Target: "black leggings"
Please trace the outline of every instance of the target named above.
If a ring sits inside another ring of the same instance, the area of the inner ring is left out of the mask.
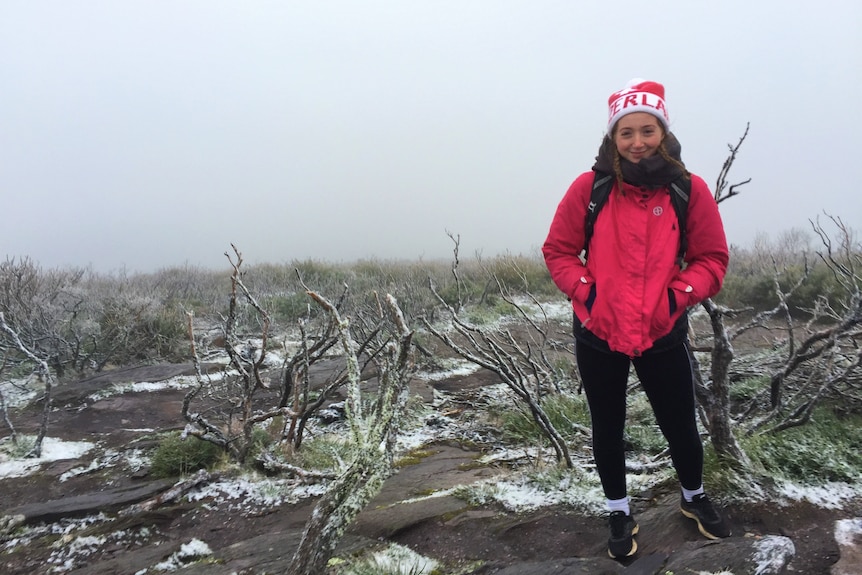
[[[684,488],[693,490],[702,486],[703,448],[696,425],[694,389],[691,364],[685,343],[661,352],[651,353],[631,359],[623,354],[600,351],[577,341],[575,348],[578,367],[591,413],[594,457],[605,495],[610,500],[620,499],[627,496],[625,471],[624,432],[626,413],[626,393],[629,368],[632,363],[651,405],[658,424],[669,446],[672,460],[680,482]]]

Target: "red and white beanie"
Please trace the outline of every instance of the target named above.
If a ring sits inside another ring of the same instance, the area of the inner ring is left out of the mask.
[[[646,112],[656,116],[663,125],[666,131],[669,131],[669,118],[664,96],[664,86],[659,83],[636,78],[629,81],[624,89],[613,93],[608,100],[608,120],[607,133],[611,134],[613,127],[621,117],[634,112]]]

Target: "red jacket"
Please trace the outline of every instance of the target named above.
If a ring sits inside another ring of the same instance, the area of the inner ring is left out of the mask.
[[[542,250],[547,266],[556,285],[571,299],[574,312],[584,327],[607,343],[610,349],[634,357],[649,349],[660,338],[668,334],[686,309],[719,292],[726,270],[729,256],[726,238],[716,202],[706,183],[700,177],[693,175],[687,218],[687,247],[684,270],[676,263],[679,242],[678,221],[667,189],[648,190],[625,184],[621,193],[616,182],[596,220],[586,265],[578,258],[584,246],[585,219],[594,177],[591,170],[579,176],[570,187],[558,207]],[[593,285],[597,288],[590,312],[586,303]],[[676,311],[670,314],[669,288],[675,297]]]

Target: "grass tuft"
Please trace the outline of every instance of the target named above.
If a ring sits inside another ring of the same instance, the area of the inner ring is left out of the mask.
[[[198,470],[211,467],[221,459],[223,452],[219,447],[212,443],[201,440],[193,436],[181,437],[179,433],[171,433],[164,438],[156,449],[151,462],[151,474],[155,477],[164,478],[181,476]]]
[[[584,437],[580,430],[590,427],[590,419],[585,396],[560,393],[545,396],[541,405],[555,428],[569,443],[583,443]],[[530,414],[523,409],[519,409],[520,405],[510,402],[499,414],[500,429],[504,441],[519,444],[527,443],[533,445],[537,442],[544,440],[544,436]]]
[[[758,435],[743,439],[743,448],[747,455],[763,469],[767,475],[809,485],[821,484],[825,482],[853,482],[862,479],[862,452],[859,448],[862,443],[862,417],[855,415],[839,416],[826,407],[816,409],[810,424],[785,430],[774,434]]]

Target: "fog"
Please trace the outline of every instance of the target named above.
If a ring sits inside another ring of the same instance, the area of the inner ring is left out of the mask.
[[[635,76],[663,82],[673,130],[682,143],[685,165],[713,185],[729,150],[750,123],[750,132],[730,175],[731,183],[751,179],[738,196],[720,205],[731,245],[749,245],[760,233],[775,236],[793,228],[810,230],[809,220],[835,214],[856,230],[862,229],[862,198],[846,168],[854,166],[862,115],[855,99],[862,89],[862,5],[857,0],[682,2],[449,1],[224,1],[218,0],[78,1],[4,0],[0,5],[0,193],[3,199],[0,244],[7,258],[28,256],[43,266],[90,266],[99,271],[150,271],[175,265],[222,267],[233,242],[251,262],[281,263],[297,259],[327,260],[448,258],[453,246],[446,232],[460,235],[462,255],[533,254],[541,247],[556,206],[572,180],[591,166],[605,128],[607,97]]]

